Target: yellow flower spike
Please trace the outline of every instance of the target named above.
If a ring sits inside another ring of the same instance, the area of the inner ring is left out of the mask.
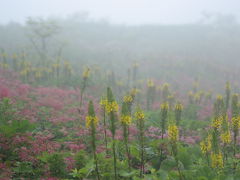
[[[175,142],[178,140],[179,132],[178,127],[175,125],[169,125],[168,128],[168,136],[170,140],[170,141]]]
[[[213,120],[212,127],[219,129],[221,126],[224,119],[223,116],[220,116],[218,117]]]
[[[84,70],[86,71],[83,72],[83,78],[85,78],[85,79],[89,77],[90,75],[90,69],[88,68]]]
[[[145,117],[144,113],[141,111],[137,111],[135,114],[136,119],[140,119],[138,120],[143,119],[145,118]]]
[[[86,127],[89,128],[90,128],[92,123],[93,123],[95,127],[97,126],[98,122],[98,118],[95,116],[86,116]]]
[[[169,84],[168,83],[164,83],[162,89],[168,89],[169,88]]]
[[[184,106],[180,103],[178,103],[175,105],[175,109],[179,111],[182,111],[183,107]]]
[[[221,95],[217,95],[217,101],[222,101],[223,100],[223,96]]]
[[[235,129],[236,129],[240,128],[240,116],[236,117],[232,117],[232,124]]]
[[[123,82],[121,81],[117,81],[117,85],[120,87],[124,86],[123,85]]]
[[[107,99],[101,98],[100,103],[101,106],[106,107],[107,103],[108,103]]]
[[[126,125],[130,125],[132,120],[131,116],[127,115],[123,115],[122,117],[121,115],[121,122]]]
[[[202,153],[205,154],[210,152],[212,147],[211,138],[211,137],[209,134],[208,137],[204,140],[201,142],[200,143],[200,148]]]
[[[113,112],[117,112],[119,108],[117,102],[115,101],[111,102],[108,102],[106,106],[106,109],[107,113]]]
[[[168,102],[166,102],[160,105],[162,106],[160,107],[162,111],[163,110],[168,110],[169,109],[169,105]]]
[[[223,157],[221,152],[217,153],[212,153],[211,155],[211,159],[212,163],[211,163],[213,168],[223,168]]]
[[[223,143],[228,144],[231,142],[231,135],[229,129],[228,131],[222,134],[221,135],[221,139]]]
[[[207,153],[207,147],[205,141],[201,141],[203,142],[200,142],[200,148],[202,153],[205,154]]]
[[[130,103],[134,100],[133,99],[131,95],[128,95],[124,96],[124,102],[129,103]]]
[[[137,94],[141,91],[139,89],[135,88],[133,88],[130,93],[131,95],[132,96],[138,95]]]
[[[148,80],[148,84],[147,82],[148,87],[154,87],[154,83],[153,80]]]

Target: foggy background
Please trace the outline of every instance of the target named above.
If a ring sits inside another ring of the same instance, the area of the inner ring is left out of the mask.
[[[148,24],[152,23],[163,24],[180,24],[196,22],[200,20],[205,16],[209,16],[212,14],[230,14],[235,15],[239,20],[240,14],[239,8],[240,6],[240,2],[236,0],[162,0],[88,0],[20,0],[1,0],[1,10],[0,23],[6,23],[10,21],[25,22],[27,16],[40,16],[44,17],[51,16],[65,17],[77,12],[87,12],[93,19],[105,19],[113,23],[140,24]]]
[[[39,20],[45,22],[54,22],[57,26],[57,31],[49,38],[47,42],[45,55],[48,60],[54,62],[60,54],[63,61],[67,60],[73,63],[76,72],[81,70],[84,65],[97,65],[107,70],[114,70],[117,74],[126,76],[127,69],[135,62],[140,62],[140,76],[147,78],[154,78],[169,82],[178,83],[182,81],[193,81],[197,78],[212,87],[222,85],[228,80],[236,81],[239,74],[240,60],[240,29],[239,22],[240,14],[239,10],[240,4],[239,0],[164,0],[123,0],[119,1],[113,0],[90,0],[86,1],[78,0],[10,0],[1,2],[0,31],[0,49],[10,54],[24,52],[28,54],[27,58],[34,62],[39,59],[38,53],[31,42],[31,38],[32,31],[27,22],[31,16],[33,20]]]

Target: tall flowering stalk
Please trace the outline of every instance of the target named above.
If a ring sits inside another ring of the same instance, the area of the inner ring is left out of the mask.
[[[122,107],[121,123],[123,128],[123,134],[125,147],[128,161],[129,171],[131,170],[131,166],[130,153],[129,144],[128,146],[129,142],[129,133],[128,129],[130,124],[131,124],[132,119],[130,113],[129,115],[129,110],[126,102],[123,102]]]
[[[145,160],[144,157],[145,140],[144,136],[145,126],[144,122],[145,116],[143,112],[140,107],[138,107],[136,113],[135,112],[135,117],[137,121],[138,135],[139,142],[140,146],[140,155],[141,159],[140,170],[140,178],[143,178],[143,174],[145,170],[144,165]]]
[[[137,74],[139,65],[136,61],[133,65],[133,74],[132,75],[133,87],[136,87]]]
[[[83,79],[81,87],[80,102],[80,109],[81,109],[83,102],[83,95],[87,85],[87,80],[89,79],[90,73],[90,69],[88,68],[86,69],[85,69],[82,75]]]
[[[108,102],[107,99],[103,98],[102,98],[100,102],[101,107],[102,107],[103,118],[103,122],[104,128],[103,126],[104,130],[104,139],[106,151],[107,154],[107,148],[108,144],[107,139],[107,131],[106,116],[106,107]]]
[[[200,143],[200,147],[201,151],[206,157],[208,165],[210,165],[209,159],[210,153],[211,155],[212,143],[212,137],[209,133],[206,139],[205,139],[201,142]]]
[[[239,132],[240,122],[239,110],[238,103],[238,94],[233,94],[232,99],[231,109],[232,111],[232,127],[233,135],[234,151],[234,157],[236,153],[236,149],[237,137]]]
[[[131,116],[131,109],[132,107],[131,106],[133,105],[134,97],[132,94],[131,95],[127,95],[123,97],[125,98],[123,99],[126,106],[126,109]]]
[[[214,168],[219,170],[223,168],[224,166],[222,153],[221,152],[215,153],[213,152],[211,155],[211,166]]]
[[[150,110],[150,108],[154,102],[155,97],[155,93],[156,89],[154,82],[152,80],[148,80],[147,85],[147,110]]]
[[[170,142],[171,148],[171,150],[177,164],[177,167],[179,175],[180,180],[184,179],[184,177],[181,172],[179,163],[178,154],[178,145],[177,145],[179,138],[179,131],[177,126],[173,123],[168,126],[168,138]]]
[[[170,84],[167,83],[163,84],[162,91],[162,98],[163,102],[166,102],[169,95],[170,95],[169,85]]]
[[[81,87],[80,98],[79,112],[80,116],[79,123],[81,122],[82,108],[81,110],[83,102],[83,97],[85,89],[87,85],[87,81],[89,77],[90,73],[90,69],[88,67],[83,73],[83,79]]]
[[[161,108],[161,132],[162,140],[164,135],[164,134],[166,130],[167,119],[168,115],[169,106],[167,102],[163,102],[165,103],[161,104],[160,110]]]
[[[221,141],[223,144],[223,155],[225,160],[227,160],[227,149],[226,151],[227,146],[231,143],[231,133],[229,127],[229,122],[227,114],[226,114],[223,120],[222,124],[221,135],[220,134]]]
[[[214,117],[217,118],[217,117],[225,115],[225,109],[223,97],[220,95],[218,95],[214,104]]]
[[[192,91],[189,91],[188,93],[189,103],[192,104],[194,103],[194,95]]]
[[[179,126],[180,124],[182,114],[183,106],[179,101],[175,106],[175,115],[176,125]]]
[[[226,111],[226,113],[229,107],[230,98],[231,94],[231,87],[229,81],[226,83],[225,90],[226,96],[225,99]]]
[[[236,153],[237,138],[238,134],[239,134],[240,122],[240,116],[235,116],[237,117],[232,117],[232,125],[233,135],[234,149],[234,157]]]
[[[115,113],[118,111],[118,105],[116,101],[114,99],[113,94],[111,88],[108,87],[107,90],[107,101],[106,110],[109,116],[110,124],[110,129],[112,136],[112,148],[114,164],[114,170],[115,180],[117,179],[117,167],[116,150],[115,140],[116,124],[117,118]]]
[[[93,102],[91,101],[89,102],[88,111],[88,116],[86,118],[86,127],[90,130],[91,136],[91,140],[93,155],[96,169],[97,179],[100,180],[100,176],[98,168],[98,163],[96,151],[96,128],[98,123],[98,119],[95,114]]]
[[[211,166],[214,168],[219,170],[223,168],[224,164],[223,163],[223,156],[221,151],[219,147],[220,144],[219,139],[221,130],[224,122],[224,118],[226,117],[225,107],[223,99],[224,98],[220,95],[218,95],[214,105],[214,115],[215,115],[211,125],[212,127],[212,143],[211,162]]]

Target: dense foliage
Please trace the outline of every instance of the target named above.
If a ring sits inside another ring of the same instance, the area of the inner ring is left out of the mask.
[[[240,179],[240,141],[239,130],[240,126],[239,83],[237,79],[238,71],[238,63],[234,64],[234,59],[240,52],[236,52],[231,58],[231,63],[227,68],[222,60],[207,62],[211,56],[206,55],[206,59],[202,61],[190,61],[199,51],[194,52],[191,56],[180,55],[180,61],[175,55],[152,53],[148,61],[134,60],[130,62],[128,55],[125,62],[115,65],[111,65],[112,59],[95,65],[98,55],[100,60],[106,58],[122,57],[116,51],[115,46],[112,54],[100,56],[98,52],[86,50],[86,58],[95,57],[90,62],[65,60],[66,54],[74,54],[72,50],[62,47],[56,52],[50,42],[59,29],[58,24],[40,19],[29,19],[27,28],[31,34],[29,38],[32,49],[13,52],[6,42],[3,47],[0,58],[0,179],[81,179],[102,179],[110,180],[114,179],[179,180],[235,180]],[[136,30],[141,28],[140,35],[146,31],[147,27],[124,27],[124,35],[135,34]],[[149,52],[147,45],[145,51],[140,51],[140,58],[145,59],[152,51],[157,52],[156,48]],[[95,25],[89,22],[81,22],[79,27],[89,27]],[[197,28],[209,29],[212,25],[203,25]],[[95,37],[95,45],[103,41]],[[116,30],[105,26],[111,30],[110,37]],[[225,31],[218,34],[222,38]],[[210,40],[212,35],[207,33]],[[64,56],[61,50],[66,51]],[[238,28],[237,23],[233,26]]]

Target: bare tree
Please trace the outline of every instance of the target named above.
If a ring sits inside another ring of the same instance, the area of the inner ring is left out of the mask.
[[[34,48],[37,52],[39,54],[40,58],[44,64],[47,61],[48,57],[48,44],[50,39],[53,39],[53,36],[57,34],[58,33],[60,28],[55,21],[51,20],[45,20],[41,18],[30,18],[27,20],[27,24],[30,30],[30,34],[28,36]]]

